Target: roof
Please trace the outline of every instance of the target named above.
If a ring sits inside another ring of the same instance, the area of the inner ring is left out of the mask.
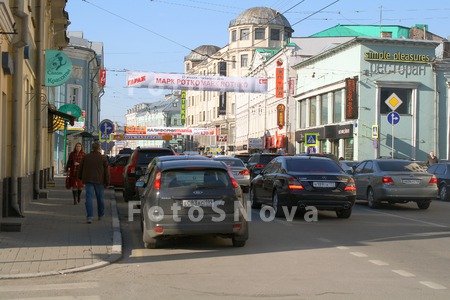
[[[394,25],[342,25],[338,24],[338,25],[314,34],[310,37],[326,37],[324,36],[332,37],[330,36],[337,37],[381,37],[382,32],[392,32],[392,38],[409,38],[409,27]]]
[[[284,27],[287,31],[294,32],[288,20],[278,11],[274,9],[267,7],[254,7],[244,11],[235,19],[231,21],[229,27],[243,25],[280,25]]]
[[[206,59],[221,49],[220,47],[212,45],[201,45],[190,52],[190,54],[185,57],[184,60],[197,61],[201,61]]]
[[[165,169],[165,170],[169,169],[186,168],[194,168],[192,167],[199,168],[218,168],[227,170],[227,168],[222,162],[213,160],[211,159],[199,160],[201,159],[194,160],[188,159],[186,160],[173,160],[161,162],[158,163],[161,169]]]

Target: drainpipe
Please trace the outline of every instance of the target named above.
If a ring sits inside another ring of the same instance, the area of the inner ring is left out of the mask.
[[[43,76],[43,60],[45,59],[44,55],[43,44],[43,40],[45,35],[44,26],[44,4],[39,5],[38,20],[38,35],[36,39],[36,43],[37,47],[38,57],[36,65],[36,83],[35,90],[36,118],[35,124],[36,130],[35,156],[34,179],[33,181],[34,183],[33,189],[34,193],[34,199],[39,199],[39,191],[40,193],[39,185],[41,162],[41,158],[42,130],[41,107],[41,99],[44,95],[42,94]]]
[[[11,199],[10,204],[12,209],[21,217],[23,217],[19,203],[18,194],[18,181],[20,170],[20,166],[19,162],[20,154],[18,150],[18,146],[20,142],[19,138],[20,134],[19,128],[22,128],[19,119],[19,113],[20,109],[19,98],[22,94],[23,78],[23,47],[27,45],[28,23],[28,15],[23,11],[18,9],[13,13],[20,18],[20,33],[17,37],[17,40],[13,42],[14,56],[13,98],[11,140]],[[24,7],[23,2],[23,0],[19,2],[18,7]]]

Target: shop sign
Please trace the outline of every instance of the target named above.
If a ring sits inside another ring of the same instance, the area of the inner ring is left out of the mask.
[[[374,61],[393,62],[416,63],[428,63],[432,60],[430,56],[431,55],[408,53],[406,53],[399,51],[392,53],[385,50],[379,52],[373,51],[369,51],[364,53],[364,59],[367,61]]]
[[[284,68],[276,68],[276,88],[275,86],[276,94],[276,98],[284,98]]]
[[[285,105],[283,104],[278,104],[277,107],[277,125],[281,130],[284,127],[285,123]]]
[[[356,119],[358,115],[357,95],[357,91],[356,87],[357,79],[355,78],[346,78],[345,81],[346,104],[346,109],[345,111],[346,119]]]

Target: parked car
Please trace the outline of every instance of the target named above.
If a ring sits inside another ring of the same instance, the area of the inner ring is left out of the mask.
[[[330,159],[326,158],[311,156],[280,156],[273,159],[263,170],[259,175],[252,180],[250,191],[250,199],[253,208],[260,208],[262,204],[267,204],[273,207],[276,217],[284,216],[283,206],[286,206],[289,210],[296,206],[304,210],[307,206],[314,206],[319,210],[334,210],[338,218],[350,218],[356,197],[355,187],[353,178],[343,170],[340,166]]]
[[[244,164],[242,160],[238,158],[221,156],[222,157],[217,157],[213,158],[214,160],[223,162],[224,163],[228,166],[236,180],[238,182],[242,189],[244,193],[248,193],[250,185],[250,173],[249,171]]]
[[[251,155],[249,154],[243,153],[245,154],[233,154],[230,156],[241,159],[244,163],[244,165],[246,165],[248,161],[249,160]]]
[[[119,155],[115,157],[115,158],[110,164],[110,185],[115,187],[113,188],[123,188],[123,172],[126,165],[130,156],[129,154],[122,154],[124,155]]]
[[[399,159],[372,159],[363,161],[356,166],[353,176],[355,181],[358,199],[367,200],[369,207],[374,208],[378,207],[381,202],[398,203],[416,202],[420,209],[425,209],[429,208],[431,201],[438,196],[437,179],[433,174],[427,173],[425,166],[419,162]]]
[[[188,160],[161,161],[155,164],[149,175],[148,182],[141,181],[137,183],[144,188],[144,194],[141,200],[141,223],[143,244],[147,248],[156,248],[159,240],[173,237],[191,235],[212,235],[231,239],[234,247],[243,247],[248,239],[248,225],[244,213],[246,206],[241,188],[225,164],[212,160]],[[243,208],[237,210],[235,215],[235,209],[239,206]]]
[[[339,160],[339,163],[344,170],[345,171],[349,174],[353,174],[354,170],[354,168],[359,162],[360,161],[355,161]]]
[[[446,201],[450,200],[450,163],[448,162],[441,162],[428,167],[427,172],[435,175],[437,179],[437,183],[439,196],[440,200],[445,201]]]
[[[147,167],[150,162],[155,156],[177,155],[172,149],[168,148],[143,148],[137,147],[133,152],[130,157],[127,164],[124,169],[123,176],[123,197],[126,202],[130,200],[138,198],[137,191],[135,185],[137,179],[144,174]]]
[[[255,153],[250,156],[250,157],[247,163],[247,167],[250,173],[250,178],[251,180],[258,175],[261,171],[266,165],[268,163],[273,159],[279,156],[280,156],[280,154],[270,153]]]

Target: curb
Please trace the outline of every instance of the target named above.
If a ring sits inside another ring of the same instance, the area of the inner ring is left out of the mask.
[[[83,272],[92,270],[107,266],[121,259],[123,255],[122,250],[122,237],[120,229],[120,221],[118,215],[117,203],[115,197],[115,192],[113,195],[110,200],[111,200],[111,204],[112,226],[113,236],[112,251],[110,256],[106,260],[89,265],[81,267],[57,271],[53,271],[37,273],[14,274],[6,275],[0,275],[0,279],[16,279],[31,278],[49,276],[60,275],[64,275],[79,272]]]

